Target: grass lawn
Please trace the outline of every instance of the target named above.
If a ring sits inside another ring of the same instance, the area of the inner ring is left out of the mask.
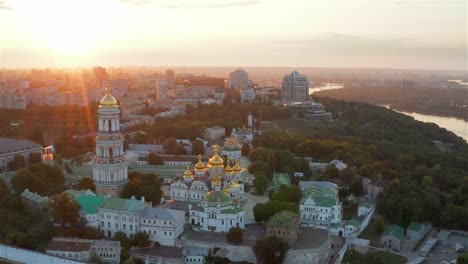
[[[407,262],[406,258],[399,255],[383,251],[370,251],[364,255],[352,250],[351,251],[347,251],[343,259],[343,263],[354,264],[402,264]]]

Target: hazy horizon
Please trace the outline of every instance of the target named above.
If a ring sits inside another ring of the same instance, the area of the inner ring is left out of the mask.
[[[104,0],[100,1],[84,0],[61,1],[57,0],[1,0],[0,5],[0,26],[3,30],[0,45],[0,68],[65,68],[88,67],[96,65],[122,67],[264,67],[383,69],[456,70],[467,71],[467,5],[465,1],[355,1],[321,0],[317,1],[297,0],[286,3],[279,0],[228,0],[224,1],[208,0]]]

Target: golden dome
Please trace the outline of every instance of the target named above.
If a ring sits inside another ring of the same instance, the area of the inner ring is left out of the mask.
[[[117,106],[117,100],[111,94],[111,90],[110,86],[107,86],[105,90],[106,91],[106,95],[100,100],[100,106]]]
[[[236,172],[240,172],[242,170],[242,166],[241,168],[238,163],[239,163],[237,159],[236,158],[235,165],[232,169],[232,171]]]
[[[234,180],[231,180],[230,185],[229,183],[229,188],[238,187],[241,185]]]
[[[202,170],[206,168],[205,164],[201,161],[202,157],[202,156],[200,153],[198,156],[198,163],[195,164],[195,170]]]
[[[227,158],[227,164],[225,168],[225,172],[231,172],[232,171],[232,167],[230,165],[230,160],[231,159]]]
[[[192,174],[190,170],[190,166],[188,165],[187,164],[187,169],[184,173],[184,178],[191,178]]]
[[[214,154],[209,160],[209,164],[213,166],[224,166],[224,160],[218,155],[219,151],[219,147],[217,144],[213,146]]]

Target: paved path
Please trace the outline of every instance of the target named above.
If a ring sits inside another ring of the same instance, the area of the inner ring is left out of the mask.
[[[255,223],[255,220],[253,212],[253,207],[258,203],[264,203],[268,201],[269,200],[268,196],[255,196],[251,194],[247,193],[245,193],[246,204],[244,206],[246,217],[246,224],[253,223]]]

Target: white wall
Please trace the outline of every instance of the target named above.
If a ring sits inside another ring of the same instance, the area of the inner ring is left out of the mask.
[[[60,264],[74,264],[85,263],[56,257],[47,255],[41,252],[32,251],[15,247],[9,246],[0,243],[0,258],[2,258],[22,263],[37,263]]]

